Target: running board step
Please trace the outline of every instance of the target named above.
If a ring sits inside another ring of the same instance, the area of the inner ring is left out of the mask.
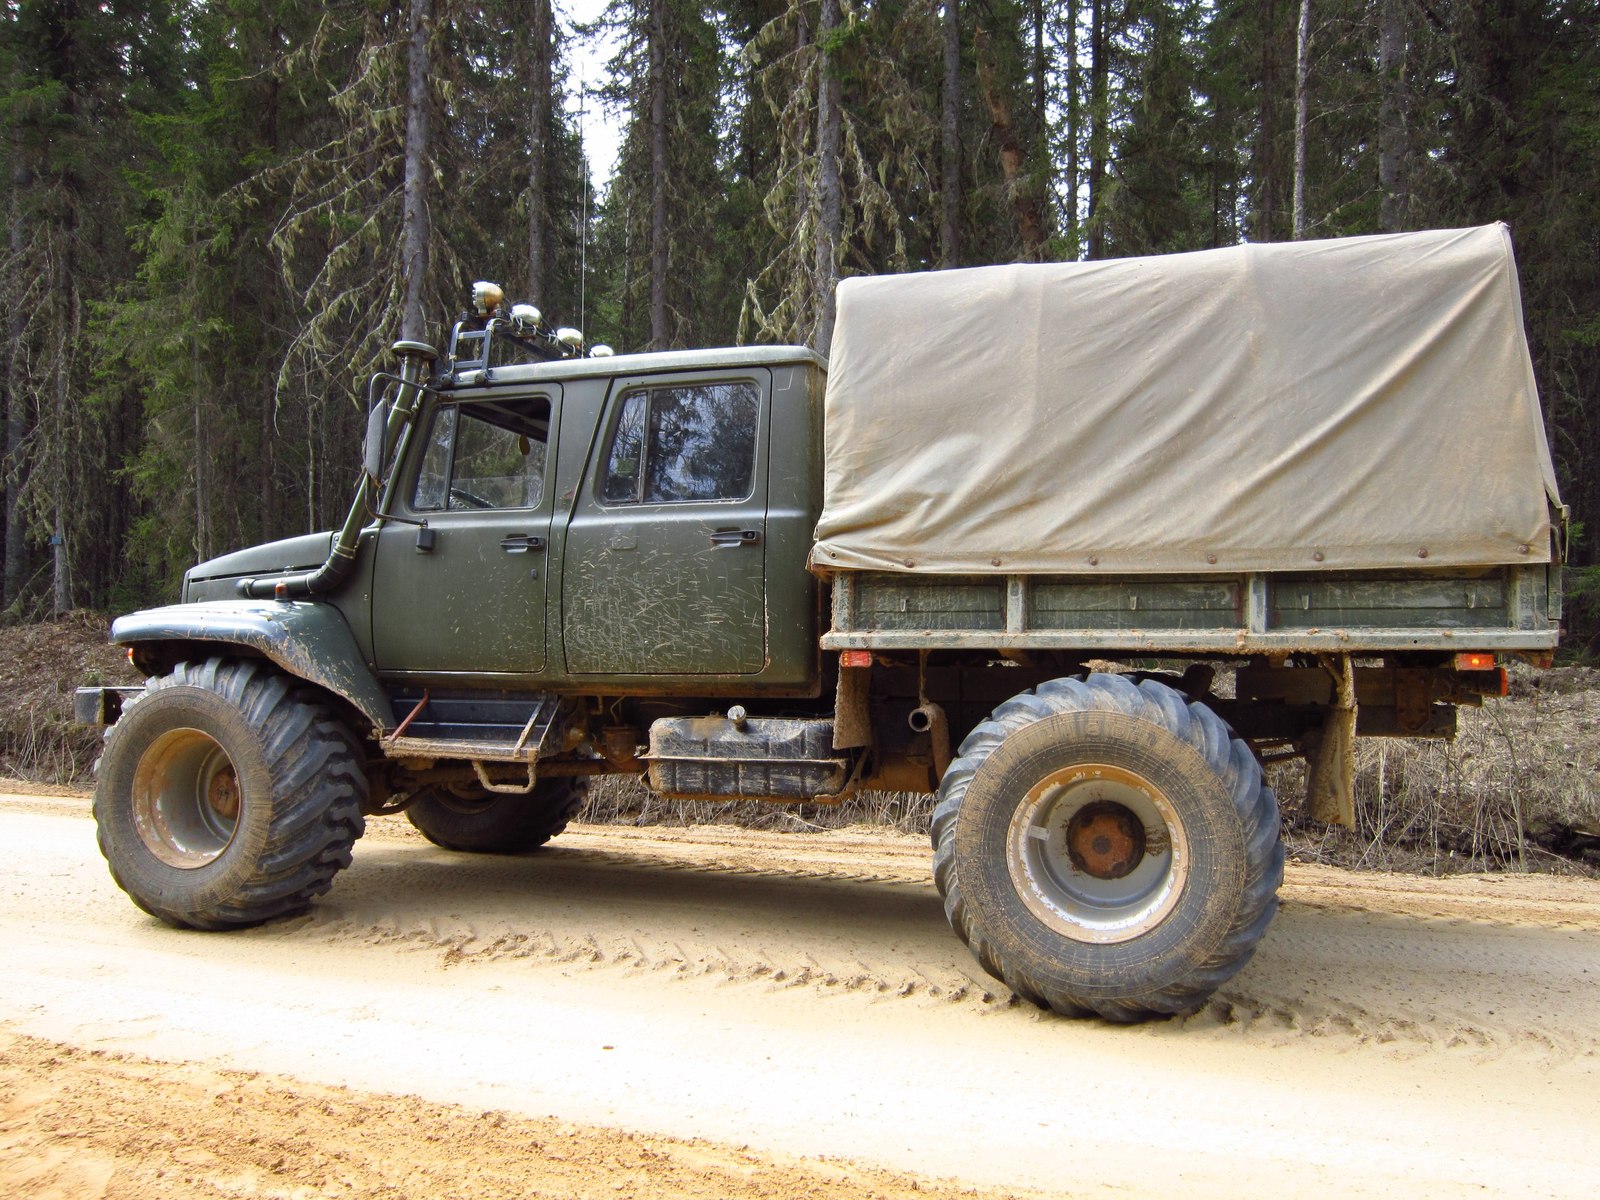
[[[544,756],[559,710],[559,698],[549,692],[513,697],[493,696],[433,696],[424,691],[410,691],[393,696],[394,709],[403,716],[395,732],[380,740],[386,757],[454,759],[508,762],[530,762]]]

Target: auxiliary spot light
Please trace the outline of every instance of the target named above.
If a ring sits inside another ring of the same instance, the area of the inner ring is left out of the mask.
[[[491,315],[498,309],[504,298],[504,292],[500,285],[487,281],[476,281],[472,286],[472,304],[477,315],[483,317]]]

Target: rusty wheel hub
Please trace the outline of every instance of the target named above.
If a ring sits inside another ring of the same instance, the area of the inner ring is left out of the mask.
[[[1146,840],[1144,826],[1126,806],[1110,801],[1094,801],[1078,810],[1067,825],[1066,843],[1070,860],[1076,868],[1098,879],[1112,880],[1124,878],[1137,867],[1144,856]]]
[[[207,802],[216,815],[226,820],[232,821],[238,818],[240,800],[237,776],[230,764],[214,773],[207,786]]]
[[[1009,873],[1021,902],[1044,925],[1076,941],[1114,943],[1130,940],[1158,926],[1174,910],[1189,874],[1189,851],[1181,820],[1171,799],[1142,774],[1113,764],[1088,762],[1056,770],[1041,778],[1020,802],[1010,823],[1007,842]]]

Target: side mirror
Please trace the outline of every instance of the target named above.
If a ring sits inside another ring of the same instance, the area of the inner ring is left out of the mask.
[[[386,400],[377,404],[369,414],[364,442],[363,465],[366,474],[375,480],[382,478],[387,427],[390,407]]]

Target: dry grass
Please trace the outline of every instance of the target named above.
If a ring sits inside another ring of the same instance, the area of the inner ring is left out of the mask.
[[[126,660],[125,651],[107,643],[109,621],[91,613],[73,613],[57,620],[0,628],[0,765],[0,772],[30,782],[60,784],[86,782],[101,744],[101,732],[72,724],[72,694],[79,685],[139,684],[143,680]]]
[[[1600,869],[1600,671],[1588,668],[1562,668],[1545,672],[1517,669],[1508,698],[1487,701],[1482,709],[1461,709],[1459,734],[1454,743],[1390,739],[1364,739],[1358,743],[1358,830],[1327,829],[1307,821],[1291,799],[1303,793],[1303,770],[1297,763],[1274,768],[1274,782],[1283,798],[1291,852],[1304,859],[1350,866],[1441,873],[1475,870],[1586,870]]]
[[[831,830],[856,825],[870,825],[907,833],[926,833],[936,797],[930,795],[873,791],[860,793],[839,804],[775,804],[756,801],[738,801],[719,803],[664,798],[648,790],[638,777],[604,777],[593,784],[589,800],[577,820],[598,824],[690,826],[708,824],[731,824],[759,830]]]

